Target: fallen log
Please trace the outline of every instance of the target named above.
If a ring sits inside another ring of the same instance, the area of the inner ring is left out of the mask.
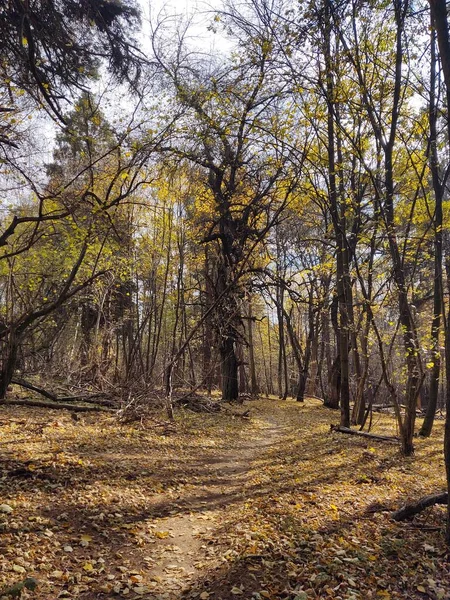
[[[378,404],[376,405],[372,405],[372,410],[375,412],[381,412],[393,409],[395,408],[395,405],[393,404]]]
[[[108,394],[104,392],[99,392],[97,393],[89,393],[85,395],[81,394],[70,395],[62,396],[58,396],[58,400],[63,402],[72,401],[77,401],[75,400],[86,402],[92,401],[97,398],[101,401],[111,401]]]
[[[392,518],[396,521],[400,521],[405,520],[421,512],[427,508],[439,504],[447,504],[448,500],[448,492],[442,492],[444,493],[435,494],[426,496],[420,499],[415,503],[406,504],[403,507],[392,513]]]
[[[10,405],[29,406],[56,409],[66,409],[72,412],[113,412],[112,409],[102,406],[89,405],[85,406],[75,405],[67,403],[56,402],[48,401],[50,402],[36,400],[16,399],[8,399],[0,401],[0,405]]]
[[[359,436],[379,441],[382,441],[390,443],[399,443],[399,438],[392,436],[384,436],[356,430],[349,428],[341,426],[331,425],[331,431],[336,432],[353,435]]]
[[[315,395],[307,394],[305,394],[305,398],[308,399],[318,400],[319,401],[323,403],[324,401],[324,399]]]
[[[113,407],[113,408],[118,406],[118,402],[111,399],[106,398],[95,395],[84,397],[86,396],[70,396],[60,397],[55,400],[56,402],[61,403],[83,402],[84,403],[104,406]]]

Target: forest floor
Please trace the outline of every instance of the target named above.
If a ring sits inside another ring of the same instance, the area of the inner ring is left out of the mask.
[[[330,432],[330,423],[338,421],[339,415],[324,408],[318,400],[309,399],[304,403],[262,399],[232,410],[250,410],[250,420],[225,414],[199,414],[178,410],[173,428],[151,419],[134,425],[121,425],[112,414],[87,414],[74,421],[70,412],[8,406],[0,407],[0,591],[31,577],[37,580],[36,590],[23,589],[22,598],[91,600],[98,599],[190,599],[211,600],[248,599],[289,600],[330,599],[450,599],[450,558],[444,545],[444,507],[434,507],[406,522],[393,522],[391,512],[406,502],[445,489],[442,449],[443,423],[437,422],[432,439],[417,439],[415,456],[402,459],[396,445]],[[392,435],[396,427],[389,416],[374,415],[373,432]]]

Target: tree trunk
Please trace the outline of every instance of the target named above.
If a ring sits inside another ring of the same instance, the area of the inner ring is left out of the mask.
[[[429,120],[430,134],[430,156],[429,160],[435,199],[434,228],[434,273],[433,306],[433,317],[431,327],[431,348],[433,365],[430,374],[430,389],[428,403],[425,416],[419,435],[426,438],[431,434],[437,407],[439,387],[441,359],[440,350],[440,340],[441,318],[443,307],[443,284],[442,261],[443,256],[442,243],[443,207],[442,209],[443,191],[439,171],[439,163],[437,151],[437,111],[435,86],[436,88],[436,34],[433,13],[431,13],[431,47]]]
[[[220,351],[222,372],[222,399],[225,401],[234,401],[238,399],[238,363],[235,350],[235,344],[234,339],[230,337],[227,337],[222,340],[220,347]]]
[[[330,209],[336,241],[336,288],[339,311],[338,324],[336,330],[338,347],[339,365],[335,362],[336,368],[339,368],[339,389],[339,397],[341,413],[341,426],[350,427],[349,357],[349,319],[348,308],[349,300],[347,291],[350,280],[348,270],[349,263],[346,239],[346,222],[345,211],[338,201],[338,189],[336,179],[336,142],[335,122],[337,105],[335,99],[334,74],[335,70],[333,65],[331,48],[332,40],[332,21],[330,0],[326,0],[324,29],[325,41],[326,89],[327,113],[327,142],[328,164],[329,196]]]
[[[324,407],[325,406],[329,408],[339,410],[340,390],[341,381],[340,374],[341,374],[340,367],[340,357],[338,353],[332,365],[331,371],[329,375],[329,391],[324,403]]]
[[[302,357],[300,342],[296,334],[292,325],[291,316],[283,308],[283,315],[285,319],[288,333],[290,340],[298,372],[298,384],[296,396],[296,400],[299,402],[304,402],[304,397],[308,372],[308,365],[306,362],[306,356],[304,361]]]
[[[328,390],[325,399],[324,405],[329,408],[335,409],[339,409],[340,405],[341,373],[341,364],[339,339],[338,310],[338,300],[336,294],[334,294],[331,302],[330,313],[331,320],[336,337],[338,341],[337,345],[335,358],[328,372]]]
[[[17,356],[19,345],[19,341],[16,334],[13,330],[9,335],[5,344],[5,347],[3,355],[2,366],[0,373],[0,401],[6,399],[7,390],[13,377],[16,364]]]
[[[310,375],[309,382],[307,388],[307,395],[316,396],[317,394],[318,365],[319,336],[317,332],[312,341],[311,354],[311,362]]]
[[[249,360],[250,382],[250,393],[255,396],[259,393],[259,388],[257,380],[255,360],[254,352],[253,333],[253,320],[251,299],[249,297],[248,304],[248,350]]]
[[[448,140],[450,140],[450,51],[449,26],[446,0],[429,0],[433,21],[436,27],[436,31],[439,50],[444,76],[446,90],[447,120]],[[450,308],[446,325],[444,330],[446,354],[446,412],[445,431],[444,450],[447,480],[447,487],[450,488],[450,329],[448,323],[448,318],[450,318]],[[450,544],[450,493],[449,496],[447,514],[447,522],[446,539],[448,544]],[[446,262],[446,266],[447,284],[450,292],[450,266],[448,256]]]

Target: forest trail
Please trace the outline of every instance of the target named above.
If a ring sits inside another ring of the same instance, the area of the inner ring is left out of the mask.
[[[174,426],[167,427],[158,413],[141,422],[122,424],[114,416],[87,414],[75,421],[67,411],[0,406],[0,590],[4,591],[30,577],[37,579],[36,591],[24,590],[20,600],[318,600],[322,599],[349,600],[450,600],[450,565],[444,542],[445,510],[437,505],[410,522],[396,523],[390,518],[391,512],[405,502],[445,488],[442,449],[443,423],[438,421],[433,438],[417,440],[415,457],[402,458],[395,445],[330,432],[330,425],[338,417],[313,398],[301,405],[293,401],[261,400],[247,402],[243,410],[250,410],[251,419],[233,418],[228,411],[210,415],[178,410]],[[374,433],[392,434],[396,427],[390,416],[374,416]]]
[[[214,534],[217,528],[226,529],[230,510],[233,515],[233,506],[246,501],[246,487],[251,469],[255,459],[264,460],[264,453],[282,442],[286,429],[274,419],[265,417],[260,420],[259,429],[246,439],[240,439],[238,445],[220,455],[202,462],[202,471],[203,477],[189,494],[181,494],[172,503],[172,512],[178,511],[176,515],[162,517],[155,520],[154,524],[169,535],[155,544],[156,560],[150,571],[150,576],[156,584],[155,589],[167,599],[180,598],[180,593],[189,598],[189,592],[205,564],[219,566],[220,562],[215,554],[216,548],[211,543],[215,538]],[[166,503],[168,499],[163,497],[162,504]],[[203,592],[205,598],[207,592]]]

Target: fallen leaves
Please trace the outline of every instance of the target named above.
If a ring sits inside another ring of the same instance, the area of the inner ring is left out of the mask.
[[[231,588],[231,594],[236,595],[243,595],[243,588],[234,586]]]
[[[13,564],[12,567],[13,571],[20,574],[24,574],[26,573],[26,569],[22,566],[17,564]]]
[[[412,599],[448,600],[449,568],[440,531],[435,529],[443,522],[439,506],[423,517],[434,530],[414,530],[407,524],[391,523],[388,512],[407,496],[418,497],[443,485],[443,469],[439,465],[441,439],[418,440],[415,458],[402,460],[395,449],[378,444],[373,448],[361,441],[329,435],[329,413],[314,401],[307,401],[300,412],[295,402],[252,402],[252,412],[259,413],[251,422],[228,422],[225,415],[180,415],[176,433],[166,436],[122,426],[103,417],[84,418],[83,428],[61,413],[52,417],[47,411],[36,410],[33,417],[38,426],[29,431],[6,426],[1,428],[8,451],[0,487],[0,528],[3,544],[0,554],[0,589],[17,584],[26,596],[25,574],[40,580],[35,598],[124,597],[132,600],[166,594],[169,600],[184,596],[205,600],[222,598],[312,600],[320,598],[339,598],[343,600]],[[385,512],[367,512],[367,506],[382,506]],[[387,416],[376,427],[391,426]],[[11,407],[0,407],[5,415],[12,413]]]
[[[85,534],[84,534],[80,536],[80,546],[85,547],[89,546],[89,544],[92,540],[93,539],[92,536]]]

